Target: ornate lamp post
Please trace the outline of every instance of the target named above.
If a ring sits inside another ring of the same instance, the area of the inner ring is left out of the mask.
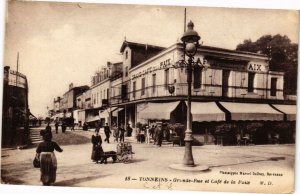
[[[190,21],[187,26],[188,28],[186,32],[185,31],[181,39],[183,43],[184,51],[184,53],[188,56],[187,71],[187,83],[188,87],[187,104],[187,128],[185,132],[185,151],[183,161],[183,165],[190,166],[195,166],[192,151],[192,129],[191,108],[191,95],[192,73],[192,65],[196,65],[193,59],[197,51],[199,44],[200,37],[197,32],[193,30],[194,24]]]

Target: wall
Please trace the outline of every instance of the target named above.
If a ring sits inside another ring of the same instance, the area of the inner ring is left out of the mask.
[[[91,98],[92,106],[95,108],[100,108],[102,105],[102,101],[103,99],[107,99],[107,90],[109,87],[109,79],[105,79],[107,80],[104,80],[98,84],[94,86],[90,89],[91,91]]]
[[[194,90],[192,85],[192,96],[208,96],[232,98],[264,99],[283,100],[283,74],[276,72],[269,72],[267,61],[263,57],[259,58],[252,57],[245,58],[238,56],[238,59],[227,58],[224,63],[219,63],[215,61],[206,61],[205,67],[202,71],[202,84],[200,89]],[[187,74],[185,68],[173,68],[173,65],[182,58],[182,52],[178,47],[164,52],[140,65],[130,71],[131,82],[130,95],[130,100],[136,100],[144,98],[168,96],[187,96]],[[227,94],[223,94],[223,81],[222,77],[225,70],[230,70],[228,81]],[[277,78],[277,96],[270,96],[271,80],[272,76]],[[175,92],[171,94],[165,84],[165,72],[169,67],[169,86],[175,85]],[[253,85],[254,88],[253,92],[248,92],[248,80],[249,72],[255,73]],[[206,53],[199,53],[195,56],[194,60],[200,59],[202,63],[208,54]],[[152,83],[152,75],[156,73],[156,86],[153,90]],[[143,96],[141,91],[143,78],[145,78],[145,92]],[[133,93],[133,82],[136,82],[136,91]]]

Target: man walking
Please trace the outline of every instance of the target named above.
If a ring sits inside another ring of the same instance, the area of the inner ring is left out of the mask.
[[[55,128],[56,134],[58,134],[58,130],[59,124],[58,118],[56,118],[55,124]]]
[[[106,136],[105,140],[103,141],[107,141],[105,142],[109,143],[109,139],[110,137],[111,131],[108,125],[108,123],[106,123],[104,127],[105,136]]]
[[[119,140],[121,141],[119,142],[124,142],[125,130],[122,124],[119,128],[120,136]]]

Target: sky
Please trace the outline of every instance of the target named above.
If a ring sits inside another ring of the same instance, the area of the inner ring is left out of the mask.
[[[27,76],[29,87],[29,108],[35,116],[44,116],[47,110],[47,106],[51,108],[55,97],[63,95],[68,89],[69,83],[74,83],[74,86],[90,85],[91,76],[102,66],[106,65],[107,61],[114,62],[121,62],[120,48],[124,40],[167,47],[177,42],[182,35],[184,24],[184,6],[157,6],[135,5],[92,4],[80,3],[34,2],[18,2],[14,1],[7,4],[5,34],[4,59],[4,65],[9,65],[11,69],[16,70],[17,53],[19,52],[19,71]],[[257,9],[202,8],[186,6],[187,10],[187,21],[192,20],[195,25],[194,29],[198,32],[204,45],[231,49],[235,49],[237,44],[241,43],[246,39],[256,40],[263,35],[269,34],[273,35],[278,34],[287,35],[293,43],[298,43],[299,16],[297,11]]]

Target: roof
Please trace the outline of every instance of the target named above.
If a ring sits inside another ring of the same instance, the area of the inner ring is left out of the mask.
[[[165,49],[165,47],[158,46],[154,45],[146,44],[138,43],[126,41],[124,41],[120,49],[120,52],[123,53],[125,48],[128,46],[130,47],[134,47],[139,48],[137,47],[143,48],[147,47],[148,49],[161,50]]]
[[[226,52],[240,54],[245,54],[255,56],[264,57],[268,57],[267,55],[253,52],[242,51],[236,50],[227,49],[218,47],[209,46],[203,45],[201,45],[197,48],[202,49],[213,50],[215,51]],[[181,43],[177,43],[178,45],[183,46],[183,44]]]

